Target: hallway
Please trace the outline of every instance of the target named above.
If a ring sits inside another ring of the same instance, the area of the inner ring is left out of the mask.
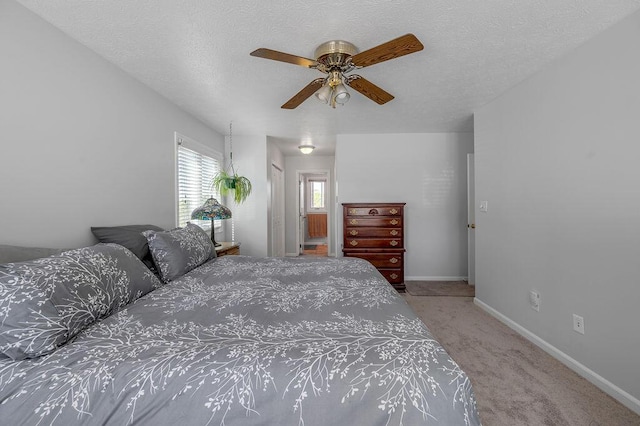
[[[316,257],[328,257],[328,246],[325,244],[309,244],[304,246],[303,256]]]

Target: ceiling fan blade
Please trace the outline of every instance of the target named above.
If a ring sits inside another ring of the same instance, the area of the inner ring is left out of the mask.
[[[313,67],[319,64],[314,60],[281,52],[269,49],[264,48],[260,48],[250,53],[251,56],[274,60],[293,64],[309,68]]]
[[[382,105],[394,99],[394,96],[390,94],[374,84],[362,77],[358,75],[351,75],[347,81],[347,84],[354,89],[362,94],[380,105]]]
[[[319,78],[314,80],[306,86],[289,100],[280,107],[286,109],[294,109],[314,93],[322,86],[324,82],[324,78]]]
[[[420,41],[412,34],[407,34],[352,56],[352,63],[358,67],[365,67],[396,58],[422,50],[424,47]]]

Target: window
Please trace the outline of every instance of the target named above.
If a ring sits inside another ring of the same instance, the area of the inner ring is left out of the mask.
[[[310,209],[315,210],[325,210],[325,185],[326,181],[322,180],[309,180],[310,192]]]
[[[213,197],[219,199],[219,194],[212,189],[211,184],[212,179],[219,170],[222,162],[222,155],[216,151],[176,133],[177,153],[177,175],[178,197],[178,226],[183,227],[189,222],[199,225],[205,229],[210,229],[211,220],[191,220],[191,213],[194,209],[202,205],[208,198]],[[214,225],[216,229],[221,227],[221,221],[217,220]]]

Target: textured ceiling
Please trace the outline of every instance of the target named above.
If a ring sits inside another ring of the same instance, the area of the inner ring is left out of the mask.
[[[370,133],[452,132],[473,130],[473,111],[611,25],[640,8],[640,0],[354,0],[347,2],[335,0],[281,0],[259,1],[237,0],[92,0],[17,0],[72,37],[123,69],[221,133],[226,135],[231,119],[235,134],[269,136],[295,148],[302,140],[309,140],[319,147],[316,151],[319,155],[332,153],[336,134]],[[414,33],[425,46],[424,51],[362,69],[358,73],[395,96],[393,101],[380,106],[354,91],[348,104],[335,110],[310,98],[295,110],[281,110],[280,106],[312,80],[323,75],[317,71],[249,56],[250,51],[263,47],[312,58],[315,48],[324,41],[342,39],[350,41],[362,51],[407,33]]]

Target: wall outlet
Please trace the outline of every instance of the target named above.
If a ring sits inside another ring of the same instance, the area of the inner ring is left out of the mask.
[[[585,334],[584,323],[584,318],[581,316],[574,314],[573,315],[573,330],[577,332],[584,335]]]
[[[529,300],[531,308],[536,311],[539,312],[540,308],[540,294],[535,291],[531,290],[529,294]]]

